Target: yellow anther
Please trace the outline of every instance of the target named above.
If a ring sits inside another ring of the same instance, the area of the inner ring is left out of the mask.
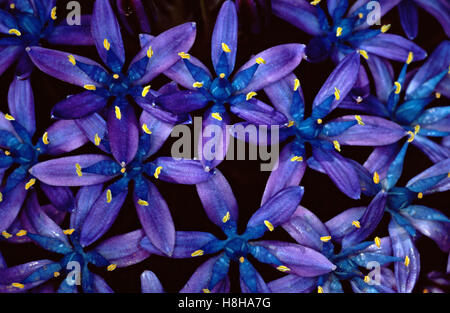
[[[83,86],[85,87],[84,88],[91,91],[95,91],[96,90],[96,86],[95,85],[87,84]]]
[[[400,83],[399,82],[395,82],[394,84],[396,88],[395,93],[395,94],[399,94],[401,91],[402,87]]]
[[[221,46],[223,51],[227,53],[230,53],[231,51],[229,47],[226,43],[222,43]]]
[[[119,79],[120,77],[120,75],[118,74],[114,74],[113,77],[115,79]]]
[[[257,93],[253,91],[252,91],[248,93],[247,92],[246,99],[247,101],[251,99],[255,96],[257,95]]]
[[[3,232],[1,233],[4,238],[7,239],[11,238],[13,236],[11,234],[5,231],[1,231]]]
[[[149,46],[148,50],[147,48],[147,56],[149,59],[153,56],[154,52],[152,48],[152,46]]]
[[[421,192],[419,192],[417,196],[419,198],[417,199],[422,199],[423,197],[423,193]]]
[[[191,255],[193,257],[201,256],[204,255],[204,251],[202,250],[198,250],[194,251]]]
[[[58,272],[54,272],[53,275],[55,278],[59,277],[60,275],[60,273]]]
[[[385,33],[391,28],[391,24],[385,24],[387,25],[383,25],[381,28],[381,32],[383,33]]]
[[[340,100],[340,90],[336,87],[335,86],[335,90],[334,92],[335,98],[336,100]]]
[[[4,201],[3,200],[3,195],[0,191],[0,202]]]
[[[414,141],[415,137],[415,135],[412,131],[408,131],[409,136],[410,136],[407,141],[410,142]]]
[[[375,244],[379,249],[381,246],[381,239],[379,237],[375,237],[374,240]]]
[[[105,48],[108,52],[110,49],[110,45],[109,41],[105,38],[103,42],[104,49]]]
[[[336,32],[336,37],[340,37],[342,35],[342,31],[343,31],[342,27],[337,27]]]
[[[51,11],[51,18],[52,20],[56,20],[57,18],[56,13],[57,7],[53,7]]]
[[[184,52],[182,52],[178,53],[179,56],[184,59],[190,59],[190,55],[189,54]]]
[[[369,59],[369,55],[368,55],[367,51],[360,49],[362,50],[359,50],[360,55],[362,56],[367,60]]]
[[[151,87],[151,85],[148,85],[144,87],[141,94],[142,97],[145,98],[149,92]]]
[[[424,290],[423,288],[423,293],[429,293],[429,291],[426,287]]]
[[[27,231],[22,229],[23,230],[21,230],[18,232],[16,234],[17,237],[22,237],[27,235]]]
[[[226,74],[224,73],[222,73],[218,76],[222,79],[225,78]]]
[[[317,124],[322,124],[323,122],[323,120],[319,118],[319,119],[316,120]]]
[[[324,291],[322,287],[320,286],[318,286],[317,292],[320,293],[324,293]]]
[[[194,82],[193,85],[194,88],[202,88],[203,87],[203,83],[201,82]]]
[[[107,203],[110,203],[112,200],[112,193],[110,189],[108,189],[106,193]]]
[[[114,271],[117,267],[117,265],[115,264],[110,264],[107,268],[108,271]]]
[[[31,178],[25,186],[26,191],[27,190],[31,188],[36,182],[36,179],[32,178],[32,180]]]
[[[262,64],[266,64],[266,61],[261,57],[257,57],[259,58],[256,58],[255,62],[260,65]]]
[[[364,278],[364,282],[367,283],[369,283],[371,279],[370,278],[369,276],[365,276]]]
[[[436,91],[435,96],[438,100],[439,99],[441,98],[441,93],[437,92]]]
[[[291,127],[296,123],[294,121],[289,121],[288,125],[287,126],[287,127]]]
[[[373,181],[375,184],[379,184],[380,180],[379,174],[375,171],[373,175]]]
[[[157,179],[158,179],[161,172],[163,168],[164,167],[160,166],[158,167],[157,167],[154,173],[154,177]]]
[[[320,239],[322,242],[326,242],[330,241],[332,237],[330,236],[324,236],[320,237]]]
[[[144,123],[142,126],[142,129],[145,133],[151,135],[149,134],[153,134],[152,133],[148,127],[147,124]]]
[[[7,156],[11,155],[11,154],[7,149],[6,151],[5,149],[4,154]]]
[[[23,284],[19,283],[13,283],[10,285],[16,288],[23,289],[25,286]]]
[[[15,3],[11,3],[10,5],[10,9],[15,9]]]
[[[225,223],[227,223],[230,219],[231,218],[230,213],[228,210],[226,214],[222,219],[222,222]]]
[[[210,290],[205,288],[206,289],[202,289],[203,293],[211,293],[211,291]]]
[[[359,115],[355,115],[355,119],[356,119],[359,125],[364,126],[365,124],[362,120],[361,116]]]
[[[410,259],[409,256],[405,256],[405,258],[404,263],[406,267],[408,267],[410,263]]]
[[[121,120],[122,116],[121,111],[119,106],[115,106],[115,115],[118,120]]]
[[[341,148],[339,142],[336,140],[334,140],[333,143],[334,147],[337,151],[341,152]]]
[[[320,0],[314,0],[310,2],[310,4],[315,6],[316,5],[320,3],[322,1]]]
[[[144,201],[146,200],[139,199],[138,202],[139,205],[144,206],[149,206],[149,205],[148,201]]]
[[[221,113],[215,112],[210,115],[215,119],[219,121],[222,121],[222,118],[220,114]]]
[[[359,13],[358,16],[361,20],[364,16],[364,14],[363,13]]]
[[[5,119],[6,119],[10,121],[14,121],[15,119],[12,115],[8,114],[6,114],[4,115]]]
[[[289,272],[291,269],[283,265],[281,265],[277,267],[277,271],[278,270],[282,272]]]
[[[412,62],[414,58],[414,54],[413,52],[409,52],[406,62],[407,65],[408,63],[408,65]]]
[[[239,259],[240,264],[241,263],[244,263],[245,259],[245,258],[241,256]]]
[[[82,169],[79,163],[76,163],[75,165],[76,169],[76,172],[79,177],[82,177]]]
[[[94,138],[94,142],[96,146],[99,146],[101,142],[101,138],[99,137],[98,133],[96,133]]]
[[[294,162],[299,162],[303,161],[303,157],[299,156],[295,156],[291,158],[291,161]]]
[[[11,29],[7,32],[10,34],[13,34],[17,36],[21,36],[21,32],[19,30],[15,29]]]
[[[48,136],[48,132],[45,132],[42,137],[42,140],[45,145],[48,145],[49,143]]]
[[[123,175],[126,171],[126,167],[122,167],[120,171]]]
[[[360,222],[356,220],[354,221],[352,221],[352,225],[357,228],[361,228]]]
[[[64,231],[62,232],[66,235],[72,235],[75,231],[75,229],[73,228],[71,229],[62,230]]]
[[[76,65],[76,61],[74,56],[72,55],[68,55],[69,62],[73,65],[75,66]]]
[[[295,79],[294,82],[294,91],[297,91],[300,86],[300,82],[299,79]]]
[[[270,231],[272,232],[274,230],[274,226],[267,220],[264,220],[264,223],[265,225],[269,230]]]
[[[420,129],[420,125],[416,125],[414,128],[414,132],[415,134],[419,133]]]

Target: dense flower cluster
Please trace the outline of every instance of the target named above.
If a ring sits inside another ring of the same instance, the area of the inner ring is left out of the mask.
[[[430,194],[450,190],[450,40],[439,42],[430,55],[412,41],[418,34],[418,12],[421,7],[439,20],[446,34],[450,34],[450,6],[447,0],[384,0],[374,1],[321,0],[222,1],[211,37],[211,61],[213,72],[189,51],[196,41],[197,24],[189,21],[158,34],[150,34],[150,24],[141,0],[129,1],[130,9],[123,1],[95,0],[91,15],[83,15],[81,25],[72,25],[57,16],[56,0],[0,0],[0,75],[16,63],[7,95],[8,108],[0,111],[0,241],[17,246],[32,243],[52,253],[53,260],[41,259],[18,265],[7,264],[0,251],[0,292],[113,292],[102,273],[138,264],[153,255],[177,259],[200,258],[204,260],[179,292],[230,292],[230,263],[239,265],[240,291],[256,293],[341,293],[349,287],[355,292],[395,293],[412,292],[421,272],[421,257],[415,241],[422,236],[431,238],[445,254],[450,252],[450,219],[441,211],[415,202]],[[260,208],[251,215],[244,231],[240,231],[238,202],[227,179],[218,168],[227,153],[230,142],[229,134],[254,146],[284,145],[265,186]],[[259,14],[278,16],[312,37],[308,44],[284,43],[253,54],[243,65],[238,56],[238,33],[241,16],[251,17],[252,31],[257,32],[264,26]],[[159,191],[159,182],[194,186],[208,219],[225,235],[219,238],[199,227],[188,231],[179,230],[173,219],[175,215]],[[347,198],[367,200],[366,206],[348,208],[326,222],[320,220],[315,209],[301,206],[302,196],[318,185],[299,186],[307,169],[325,174]],[[37,119],[31,71],[39,71],[82,90],[51,106],[52,123],[42,134],[36,131],[44,128]],[[160,152],[175,127],[192,124],[192,113],[204,111],[197,148],[200,158],[176,158]],[[321,63],[330,57],[335,66],[313,99],[304,97],[300,79],[295,74],[301,62]],[[115,223],[121,223],[119,214],[128,196],[133,200],[140,229],[102,239]],[[434,164],[405,183],[403,175],[411,145],[419,150]],[[142,33],[138,35],[141,50],[132,59],[123,40],[119,20],[130,34],[134,34],[127,11],[134,12]],[[396,7],[406,36],[389,34],[390,26],[372,23]],[[155,293],[166,290],[154,272],[147,270],[141,274],[142,292]],[[364,165],[340,153],[344,146],[373,148]],[[83,45],[95,46],[99,56],[96,61],[69,51]],[[277,279],[266,280],[255,265],[262,262],[280,273]],[[449,278],[437,270],[428,274],[433,284],[449,285]],[[270,238],[275,229],[290,234],[290,241]],[[209,148],[219,129],[225,135]],[[162,76],[171,81],[154,89]],[[253,126],[254,134],[238,131]],[[380,230],[384,216],[389,225]],[[441,292],[436,285],[425,290]],[[350,115],[335,114],[349,109]],[[410,69],[414,61],[423,65]],[[269,135],[276,129],[278,137]]]

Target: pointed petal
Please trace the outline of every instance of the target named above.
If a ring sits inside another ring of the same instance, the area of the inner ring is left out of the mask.
[[[27,190],[25,188],[25,182],[20,183],[14,188],[6,194],[3,194],[3,200],[0,204],[0,230],[2,231],[7,229],[11,225],[18,214],[27,194]]]
[[[376,147],[371,154],[364,164],[364,167],[372,174],[377,171],[381,181],[386,177],[388,168],[397,155],[400,149],[400,144],[396,144],[386,145],[387,146]]]
[[[27,130],[30,135],[34,134],[36,127],[35,114],[34,97],[31,85],[29,79],[22,79],[16,76],[10,86],[8,94],[8,105],[11,115]]]
[[[170,157],[161,157],[156,159],[154,163],[156,167],[162,167],[161,171],[158,178],[164,181],[173,183],[184,184],[197,184],[207,180],[207,179],[211,177],[212,173],[206,172],[203,167],[199,161],[182,159],[178,160]]]
[[[110,153],[110,148],[107,135],[107,124],[103,117],[97,113],[95,113],[79,119],[74,120],[76,124],[84,134],[86,138],[97,146],[97,143],[99,148],[105,152]],[[100,143],[98,143],[98,139],[100,139]]]
[[[175,124],[168,123],[157,118],[148,112],[144,111],[141,115],[140,120],[141,130],[144,124],[145,124],[150,132],[151,132],[150,137],[150,148],[147,153],[146,158],[156,153],[163,145],[167,139],[170,135]]]
[[[42,190],[47,197],[55,208],[63,212],[72,212],[75,208],[75,200],[72,192],[69,187],[62,187],[50,186],[46,184],[41,182],[40,186]]]
[[[411,41],[417,36],[418,32],[418,9],[413,0],[408,0],[400,2],[398,7],[401,24],[406,35]]]
[[[411,143],[418,148],[432,161],[436,163],[444,160],[450,158],[450,149],[446,147],[440,145],[431,140],[424,136],[416,135],[414,141]]]
[[[435,164],[426,170],[419,174],[413,178],[407,183],[407,187],[411,186],[415,184],[421,180],[437,176],[448,174],[450,171],[450,159],[446,159]],[[437,185],[432,188],[433,189],[428,190],[428,193],[435,192],[442,192],[450,189],[449,178],[445,178],[442,182],[447,184],[438,184],[440,188],[436,188]]]
[[[292,120],[291,113],[291,107],[293,100],[294,89],[295,85],[295,81],[297,78],[294,74],[290,74],[276,82],[265,87],[264,91],[269,98],[271,103],[276,109],[284,114],[288,119]],[[303,99],[303,93],[300,85],[297,89],[301,96],[302,101]]]
[[[447,1],[445,0],[430,1],[424,0],[415,0],[416,4],[420,6],[425,10],[436,18],[441,24],[448,38],[450,35],[450,7]]]
[[[62,120],[56,122],[51,126],[47,130],[49,144],[47,145],[47,149],[46,151],[48,154],[55,155],[61,154],[75,150],[85,144],[88,140],[84,134],[73,120]]]
[[[356,208],[351,208],[344,211],[338,215],[326,222],[325,224],[329,231],[334,241],[339,242],[343,237],[351,232],[355,228],[352,224],[353,221],[359,221],[363,215],[366,210],[366,207],[354,207]]]
[[[103,188],[103,184],[96,184],[98,185],[87,186],[81,187],[78,192],[76,196],[76,206],[70,217],[70,228],[76,229],[80,229],[86,217],[93,205],[97,199],[101,195]]]
[[[276,110],[272,107],[261,101],[256,99],[251,99],[251,100],[241,103],[237,105],[231,106],[231,111],[238,116],[243,119],[253,124],[258,125],[260,124],[265,125],[282,125],[288,122],[288,121],[284,114]]]
[[[0,48],[0,75],[4,73],[9,67],[12,63],[18,59],[20,55],[23,51],[23,47],[21,46],[7,46],[9,47]]]
[[[182,293],[204,293],[203,289],[208,289],[208,284],[211,278],[213,268],[216,262],[221,256],[221,255],[211,258],[205,262],[200,266],[197,269],[193,274],[188,281],[184,286],[179,292]]]
[[[52,110],[52,114],[57,118],[66,119],[75,119],[85,117],[99,111],[107,105],[108,99],[95,93],[91,91],[84,91],[82,93],[70,96],[63,100],[59,102],[54,106]]]
[[[375,88],[376,86],[376,91],[378,99],[385,103],[386,103],[388,99],[392,89],[393,83],[393,70],[392,66],[388,60],[379,57],[375,55],[371,55],[367,61],[371,72],[374,78]]]
[[[142,273],[140,277],[141,283],[141,292],[144,293],[164,293],[164,289],[162,285],[156,275],[151,271],[146,270]]]

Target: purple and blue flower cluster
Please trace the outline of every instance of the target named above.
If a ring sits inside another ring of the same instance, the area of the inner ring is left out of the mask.
[[[73,25],[59,16],[56,0],[0,0],[0,74],[15,66],[0,118],[0,292],[113,292],[105,277],[154,256],[178,259],[202,258],[202,262],[178,292],[201,293],[233,291],[232,263],[238,264],[240,291],[255,293],[339,293],[349,290],[358,293],[412,293],[421,273],[421,255],[416,243],[423,235],[434,241],[443,253],[450,253],[450,219],[442,212],[418,201],[431,194],[450,190],[450,40],[439,41],[430,55],[416,43],[419,11],[423,8],[439,21],[447,37],[450,33],[450,3],[445,0],[385,0],[373,1],[321,0],[222,1],[211,36],[210,67],[188,52],[196,42],[197,23],[189,21],[158,34],[150,33],[150,23],[140,0],[129,1],[142,33],[135,36],[141,47],[136,55],[129,55],[119,22],[133,35],[124,1],[95,0],[91,15],[80,15],[80,25]],[[255,146],[283,145],[279,157],[266,182],[259,209],[243,220],[232,186],[219,169],[231,143],[228,133]],[[252,53],[243,63],[238,53],[239,17],[251,15],[253,32],[263,28],[259,13],[283,19],[311,37],[308,44],[285,43]],[[319,220],[317,209],[301,206],[303,196],[320,185],[300,184],[307,170],[325,174],[346,198],[367,202],[362,206],[349,208],[325,222]],[[175,191],[181,184],[192,187],[192,199],[198,196],[208,219],[222,231],[217,236],[194,224],[187,232],[178,228],[173,217],[178,213],[170,208],[159,189],[161,184],[170,184]],[[32,78],[38,72],[78,87],[63,100],[51,105],[51,125],[41,125],[35,100],[39,95]],[[195,142],[200,158],[175,158],[161,149],[179,125],[190,126],[196,113],[202,112],[201,139]],[[320,89],[311,99],[303,95],[300,62],[317,63],[330,59],[334,65]],[[7,248],[31,243],[51,253],[52,259],[37,259],[18,265],[8,264]],[[121,235],[107,236],[114,224],[119,224],[128,198],[134,205],[138,228]],[[433,165],[413,177],[404,177],[404,168],[408,166],[408,150],[418,149]],[[141,274],[142,293],[157,293],[166,291],[151,267]],[[383,15],[397,7],[405,35],[389,34],[390,25],[376,25]],[[342,153],[345,146],[370,147],[370,154],[363,164]],[[226,134],[212,152],[210,148],[211,127]],[[90,58],[74,53],[81,46],[96,47],[98,55]],[[428,276],[440,284],[450,284],[450,279],[437,270]],[[277,278],[268,281],[260,270],[279,272]],[[254,125],[255,136],[237,130]],[[268,129],[279,131],[276,139],[261,132]],[[285,240],[270,236],[283,231]],[[448,194],[442,209],[448,209]],[[429,287],[428,291],[440,291],[439,287]]]

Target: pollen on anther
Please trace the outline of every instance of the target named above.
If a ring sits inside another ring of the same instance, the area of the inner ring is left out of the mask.
[[[257,95],[257,93],[253,91],[252,91],[248,93],[247,92],[246,99],[248,101],[253,98],[253,97]]]
[[[323,122],[323,120],[319,118],[319,119],[316,120],[317,124],[322,124]]]
[[[13,283],[10,285],[16,288],[23,289],[25,286],[23,284],[19,283]]]
[[[206,289],[202,289],[203,293],[211,293],[211,291],[210,290],[205,288]]]
[[[96,86],[95,85],[87,84],[83,86],[85,87],[84,88],[87,90],[94,91],[96,90]]]
[[[289,272],[291,269],[286,266],[282,265],[281,265],[277,267],[277,271],[278,270],[282,272]]]
[[[94,138],[94,142],[96,146],[99,146],[101,142],[101,138],[99,137],[98,133],[96,133]]]
[[[147,56],[149,59],[153,56],[154,52],[152,48],[152,46],[149,46],[148,50],[147,51]]]
[[[63,230],[63,233],[66,235],[72,235],[74,232],[75,230],[76,229],[73,228],[69,229]]]
[[[76,61],[74,56],[72,55],[68,55],[69,62],[73,65],[75,66],[76,65]]]
[[[245,259],[245,258],[241,256],[239,259],[240,264],[241,263],[244,263]]]
[[[113,78],[117,80],[118,78],[119,80],[120,76],[119,74],[115,74],[114,73]]]
[[[399,82],[395,82],[394,84],[396,89],[395,90],[395,94],[400,94],[402,87],[400,83]]]
[[[231,218],[230,213],[228,210],[227,212],[223,218],[222,217],[222,222],[225,223],[227,223],[230,219]]]
[[[11,115],[9,114],[5,114],[4,116],[6,120],[13,121],[16,119]]]
[[[12,35],[13,34],[17,36],[21,36],[22,35],[20,31],[16,29],[11,29],[7,32]]]
[[[82,177],[82,169],[79,163],[76,163],[75,166],[77,175],[80,177]]]
[[[52,20],[56,20],[57,18],[56,13],[57,7],[53,7],[51,11],[51,18]]]
[[[45,145],[48,145],[49,143],[48,136],[48,132],[45,132],[42,137],[42,140]]]
[[[215,112],[210,115],[215,119],[219,121],[222,121],[222,118],[220,114],[221,113]]]
[[[112,193],[110,189],[108,189],[106,193],[107,203],[111,203],[112,199]]]
[[[360,222],[356,220],[354,221],[352,221],[352,225],[357,228],[361,228]]]
[[[141,95],[144,99],[145,98],[149,92],[151,87],[152,86],[148,85],[144,87],[142,92]]]
[[[373,175],[373,181],[376,185],[377,184],[381,181],[380,180],[379,174],[375,171]]]
[[[370,278],[369,276],[365,276],[364,278],[364,282],[367,283],[369,283],[371,279]]]
[[[148,127],[147,124],[144,123],[142,126],[142,130],[147,134],[149,135],[152,134],[152,133]]]
[[[108,52],[110,49],[110,45],[109,41],[105,38],[103,42],[104,49],[105,48]]]
[[[35,184],[36,180],[37,179],[33,178],[32,179],[31,178],[25,186],[26,191],[27,190],[29,189]]]
[[[227,53],[230,53],[231,51],[229,47],[226,43],[222,43],[221,46],[223,51]]]
[[[13,236],[11,234],[5,231],[1,231],[3,232],[1,233],[4,238],[7,239],[11,238]]]
[[[337,151],[341,152],[341,150],[340,143],[336,140],[334,140],[333,143],[334,147]]]
[[[437,92],[436,91],[435,96],[438,100],[439,99],[441,98],[441,93]]]
[[[300,86],[300,82],[299,79],[295,79],[294,82],[294,91],[297,91]]]
[[[108,271],[114,271],[117,267],[117,265],[115,264],[110,264],[107,268]]]
[[[419,198],[417,199],[422,199],[423,197],[423,193],[421,192],[419,192],[417,196]]]
[[[337,100],[340,100],[340,90],[336,87],[334,88],[335,92],[334,90],[335,99]]]
[[[360,49],[362,50],[359,50],[360,55],[362,56],[367,60],[369,59],[369,55],[368,55],[367,51]]]
[[[364,16],[364,14],[363,13],[359,13],[358,16],[361,20]]]
[[[118,120],[122,120],[121,119],[122,116],[121,111],[119,106],[115,106],[115,115]]]
[[[303,161],[303,157],[301,156],[295,156],[291,158],[291,162],[299,162]]]
[[[144,201],[146,200],[139,199],[138,202],[139,205],[144,206],[149,206],[149,205],[148,201]]]
[[[201,256],[205,253],[204,252],[203,250],[198,250],[194,251],[191,255],[193,257]]]
[[[414,129],[414,133],[417,134],[419,133],[420,129],[420,125],[419,124],[415,126]]]
[[[409,256],[405,256],[405,258],[404,263],[406,267],[408,267],[410,263],[410,259]]]
[[[255,62],[260,65],[262,64],[266,64],[266,61],[261,57],[257,57],[259,58],[256,58]]]
[[[272,223],[267,220],[264,220],[264,223],[265,225],[269,230],[270,231],[272,232],[274,229],[274,225],[273,227]]]
[[[158,179],[161,172],[163,168],[164,167],[160,166],[156,168],[154,173],[154,177],[157,179]]]
[[[224,73],[222,73],[218,76],[222,79],[225,78],[226,74]]]
[[[315,6],[321,2],[321,0],[314,0],[310,2],[310,4]]]
[[[60,276],[60,273],[56,271],[56,272],[53,273],[53,276],[56,278]]]
[[[407,141],[410,142],[414,141],[415,137],[415,133],[411,132],[413,131],[408,131],[409,137]]]
[[[362,120],[361,116],[359,115],[355,115],[355,119],[356,119],[359,125],[364,126],[365,124]]]
[[[177,54],[179,55],[179,56],[184,59],[190,59],[190,55],[184,52],[181,52]]]
[[[27,235],[27,231],[25,230],[20,230],[20,231],[16,233],[17,238],[18,237],[22,237]]]
[[[409,52],[406,63],[407,64],[409,65],[413,60],[414,58],[414,54],[413,52]]]
[[[381,28],[381,32],[383,33],[385,33],[391,28],[391,24],[385,24],[387,25],[383,25]]]
[[[342,35],[342,31],[343,31],[342,27],[337,27],[336,32],[336,37],[340,37]]]
[[[194,88],[199,88],[203,87],[203,83],[201,82],[194,82],[193,85]]]
[[[318,288],[317,292],[320,293],[324,293],[324,291],[322,287],[320,286],[318,286]]]
[[[330,241],[332,237],[330,236],[324,236],[320,237],[320,239],[322,242],[326,242]]]
[[[381,239],[379,237],[375,237],[374,240],[375,244],[379,249],[381,246]]]
[[[15,9],[15,3],[11,3],[10,5],[10,9]]]

